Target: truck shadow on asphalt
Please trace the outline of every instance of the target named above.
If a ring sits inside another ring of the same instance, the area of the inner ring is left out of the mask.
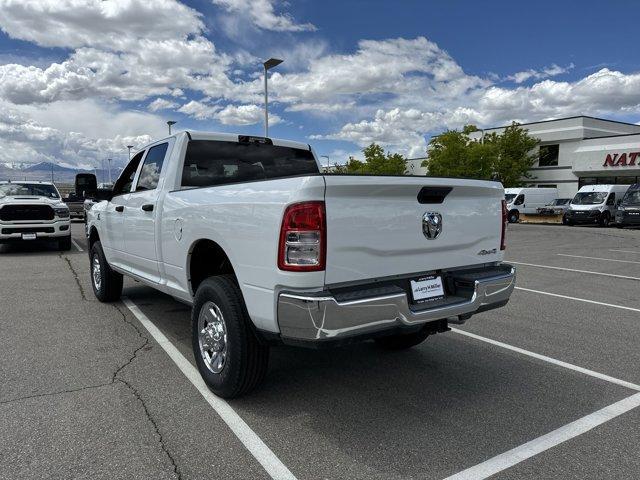
[[[0,255],[6,256],[9,255],[16,255],[14,256],[26,255],[59,254],[61,252],[59,251],[57,241],[34,240],[36,241],[28,241],[0,244]]]
[[[618,388],[599,384],[569,372],[549,367],[513,353],[450,332],[431,337],[418,347],[405,351],[393,352],[382,350],[371,342],[333,349],[313,350],[283,346],[274,347],[271,352],[269,373],[262,388],[230,403],[271,447],[292,445],[285,432],[290,432],[314,447],[305,448],[305,455],[322,454],[343,456],[342,460],[362,462],[379,473],[387,471],[390,475],[420,476],[427,464],[431,473],[451,473],[445,466],[449,461],[460,465],[462,451],[466,463],[472,464],[510,449],[619,399]],[[125,288],[124,294],[131,298],[182,353],[193,363],[191,347],[190,308],[145,286]]]

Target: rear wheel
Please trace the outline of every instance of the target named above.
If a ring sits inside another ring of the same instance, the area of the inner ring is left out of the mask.
[[[252,324],[244,303],[240,289],[234,276],[230,275],[219,275],[205,280],[200,284],[195,295],[192,313],[192,345],[198,369],[205,382],[216,395],[225,398],[234,398],[247,393],[258,386],[265,378],[268,367],[269,347],[261,342],[252,328]]]
[[[519,218],[519,212],[516,210],[514,210],[510,212],[509,211],[508,218],[509,223],[517,223]]]
[[[376,338],[375,341],[378,346],[390,350],[402,350],[410,348],[423,342],[429,336],[431,332],[423,330],[419,330],[421,331],[404,334],[393,335],[384,337]]]
[[[118,300],[122,294],[123,282],[123,276],[111,269],[105,257],[100,241],[96,241],[91,247],[90,260],[91,277],[93,290],[96,297],[100,302],[112,302]]]
[[[602,227],[608,227],[610,224],[610,220],[611,220],[609,212],[604,212],[601,217],[599,221],[599,225]]]

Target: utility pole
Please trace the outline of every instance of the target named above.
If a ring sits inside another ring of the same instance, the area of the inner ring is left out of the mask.
[[[111,165],[112,159],[110,158],[107,159],[108,163],[109,181],[109,183],[112,183],[111,169]]]
[[[171,120],[166,122],[168,126],[169,131],[169,135],[171,135],[171,129],[172,125],[174,125],[178,122],[174,121],[171,121]]]
[[[128,157],[130,161],[131,159],[131,149],[134,147],[131,145],[129,145],[127,146],[128,150]]]

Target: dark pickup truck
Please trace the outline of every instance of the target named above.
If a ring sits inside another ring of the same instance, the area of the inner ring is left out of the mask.
[[[84,219],[85,215],[84,206],[84,197],[80,197],[74,192],[70,192],[65,199],[64,197],[62,201],[66,204],[69,209],[70,214],[71,218],[77,218]]]

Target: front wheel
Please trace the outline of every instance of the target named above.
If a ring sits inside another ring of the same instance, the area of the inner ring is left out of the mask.
[[[122,294],[123,282],[123,276],[111,269],[104,254],[100,241],[96,241],[91,247],[90,258],[90,263],[92,285],[94,293],[97,299],[102,302],[112,302],[118,300]]]
[[[421,330],[417,332],[387,336],[378,338],[375,339],[375,343],[380,347],[390,350],[402,350],[410,348],[423,342],[430,334],[430,332],[425,330]]]
[[[254,331],[240,289],[234,276],[230,275],[219,275],[205,280],[200,284],[195,295],[192,312],[192,346],[198,369],[207,386],[217,395],[224,398],[235,398],[247,393],[258,386],[265,378],[268,367],[269,347],[261,342]]]
[[[609,226],[610,224],[610,215],[608,212],[604,212],[599,221],[600,226],[605,228]]]
[[[519,219],[519,212],[515,210],[508,213],[508,222],[511,223],[517,223]]]

